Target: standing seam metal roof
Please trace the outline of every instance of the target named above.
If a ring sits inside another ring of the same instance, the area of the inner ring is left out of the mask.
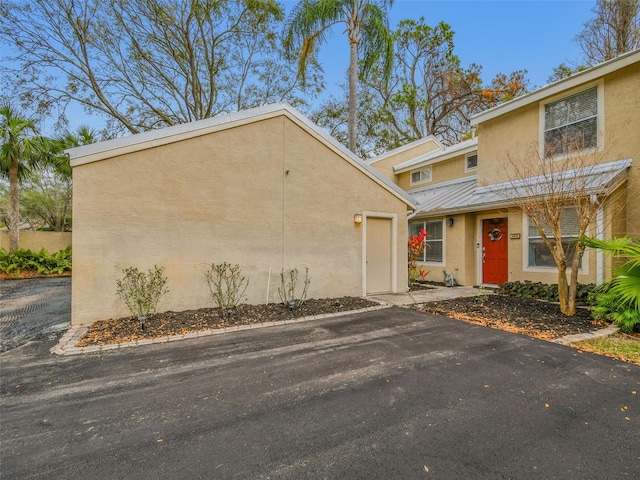
[[[471,176],[409,191],[408,193],[418,201],[417,216],[430,216],[478,211],[493,207],[514,205],[513,199],[529,196],[538,187],[537,195],[544,195],[547,178],[543,177],[532,177],[518,181],[477,187],[477,176]],[[580,181],[581,189],[588,194],[604,194],[609,192],[625,179],[621,177],[632,163],[631,159],[615,161],[584,168],[564,171],[557,173],[562,185],[562,179],[572,179],[565,184],[569,189],[577,177]],[[526,188],[521,187],[526,184]]]

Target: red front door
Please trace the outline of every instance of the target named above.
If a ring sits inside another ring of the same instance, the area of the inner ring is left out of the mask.
[[[508,237],[507,218],[483,219],[482,250],[482,282],[489,284],[501,284],[508,281]]]

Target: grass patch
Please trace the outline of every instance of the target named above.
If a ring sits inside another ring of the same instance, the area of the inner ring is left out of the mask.
[[[640,364],[640,338],[623,335],[613,335],[615,336],[594,339],[572,343],[571,346],[581,350],[606,356],[633,363]]]

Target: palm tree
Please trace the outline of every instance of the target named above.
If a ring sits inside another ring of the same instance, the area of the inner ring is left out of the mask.
[[[349,147],[351,151],[356,152],[357,136],[356,124],[357,102],[358,63],[360,59],[361,75],[366,78],[375,63],[382,59],[383,63],[382,70],[386,78],[390,77],[393,61],[393,38],[388,26],[387,9],[392,6],[394,0],[303,0],[294,7],[286,24],[284,44],[288,54],[299,56],[298,70],[304,82],[308,62],[314,58],[316,44],[325,43],[330,28],[338,24],[345,24],[350,48],[349,74],[348,123],[348,131]]]
[[[623,263],[615,269],[614,276],[604,287],[601,291],[594,309],[594,316],[607,318],[612,320],[621,327],[621,330],[626,331],[640,330],[640,240],[627,237],[613,238],[609,240],[602,240],[586,237],[582,239],[586,246],[603,250],[613,256],[622,259]]]
[[[42,137],[38,136],[35,122],[22,116],[9,105],[0,106],[0,133],[2,140],[0,148],[0,176],[8,178],[10,190],[10,222],[9,226],[10,240],[9,252],[14,252],[19,246],[19,231],[20,223],[19,200],[19,182],[30,174],[30,169],[42,161],[45,149]]]
[[[52,166],[57,174],[67,178],[71,178],[72,174],[68,156],[64,154],[64,150],[94,143],[98,140],[99,135],[96,130],[86,125],[82,125],[74,132],[67,130],[53,141],[54,147],[52,150],[55,155],[51,159]]]

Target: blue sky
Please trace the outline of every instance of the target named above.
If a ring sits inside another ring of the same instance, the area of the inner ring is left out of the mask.
[[[456,52],[464,66],[474,63],[483,66],[482,80],[487,83],[498,73],[509,73],[516,70],[527,69],[531,88],[544,85],[555,67],[563,61],[572,64],[580,61],[581,53],[574,38],[582,29],[585,22],[591,18],[595,1],[573,0],[466,0],[462,1],[396,0],[390,11],[390,26],[395,29],[399,21],[408,18],[417,19],[423,16],[428,25],[434,25],[442,21],[448,23],[455,32],[454,43]],[[344,81],[348,60],[348,49],[346,37],[338,26],[328,43],[321,47],[320,59],[325,70],[327,88],[332,88]],[[292,0],[285,0],[284,4],[288,11],[296,2]]]
[[[580,61],[581,53],[574,39],[582,29],[585,22],[591,17],[595,1],[575,0],[446,0],[435,1],[425,0],[396,0],[390,11],[390,25],[394,30],[399,21],[409,18],[417,19],[423,16],[427,24],[435,25],[441,21],[448,23],[454,31],[455,53],[460,57],[463,67],[475,62],[483,67],[482,80],[487,84],[498,73],[508,74],[516,70],[527,69],[530,89],[544,85],[555,67],[562,62],[573,64]],[[345,83],[348,60],[348,43],[340,25],[335,27],[328,42],[320,47],[320,60],[325,72],[325,84],[328,90],[321,98],[327,98],[332,91],[340,97],[340,85]],[[71,106],[69,110],[72,129],[80,125],[96,125],[98,118],[86,115],[81,108]],[[288,12],[296,4],[296,0],[281,0]]]

